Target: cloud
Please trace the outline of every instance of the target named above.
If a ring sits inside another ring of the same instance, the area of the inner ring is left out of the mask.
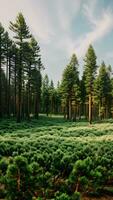
[[[61,74],[63,69],[70,58],[71,54],[75,52],[77,55],[78,59],[84,56],[90,43],[94,44],[102,39],[112,30],[113,26],[112,20],[113,18],[113,14],[109,7],[104,10],[100,9],[98,15],[97,14],[98,2],[101,2],[98,0],[59,0],[55,1],[49,0],[11,0],[11,3],[9,3],[9,0],[0,0],[0,20],[5,28],[8,29],[9,21],[14,21],[16,16],[18,12],[22,11],[26,19],[26,21],[31,31],[39,42],[40,44],[43,61],[46,68],[47,73],[51,75],[54,80],[58,80]],[[77,35],[76,30],[79,25],[81,16],[83,17],[87,27],[87,32],[84,32],[84,30],[81,30],[81,34]]]
[[[89,44],[93,44],[101,40],[113,29],[113,25],[112,21],[113,17],[113,13],[111,9],[109,7],[104,10],[101,9],[101,12],[99,12],[99,15],[96,15],[97,5],[98,7],[98,2],[97,0],[89,1],[91,0],[86,0],[85,3],[83,1],[73,1],[76,5],[76,12],[74,13],[75,4],[72,5],[71,3],[72,12],[70,16],[69,13],[65,6],[63,8],[62,5],[61,5],[58,0],[57,2],[60,8],[59,10],[60,16],[59,14],[60,21],[59,25],[62,27],[57,31],[62,34],[57,36],[57,40],[56,47],[60,49],[63,48],[66,55],[66,56],[70,57],[72,53],[76,52],[78,59],[83,57],[85,54],[89,45]],[[75,16],[79,13],[80,15],[80,10],[82,4],[82,12],[81,12],[84,16],[89,25],[90,31],[85,33],[82,33],[82,36],[74,36],[77,38],[72,38],[69,29],[70,31],[70,25],[73,19],[75,20],[74,16]],[[62,1],[63,3],[63,5],[65,5],[64,1]],[[68,3],[67,5],[67,9],[69,7]]]
[[[69,31],[70,26],[73,19],[74,18],[76,17],[80,9],[81,4],[82,0],[66,0],[68,1],[64,0],[57,0],[56,3],[57,1],[56,5],[57,9],[57,15],[59,22],[60,28],[65,31]]]
[[[42,41],[46,43],[50,41],[50,40],[53,35],[53,28],[51,24],[51,21],[48,14],[48,9],[47,11],[45,4],[44,6],[43,0],[36,0],[38,1],[32,0],[11,0],[11,3],[9,3],[9,0],[0,0],[1,4],[0,9],[0,20],[5,28],[8,29],[9,25],[9,21],[15,21],[16,15],[17,17],[18,12],[22,12],[24,15],[29,26],[31,30],[37,38],[41,39]]]
[[[88,3],[84,3],[83,6],[83,10],[82,10],[84,15],[87,19],[89,21],[90,25],[96,25],[97,21],[94,17],[94,12],[97,4],[97,0],[90,1],[88,0],[86,2]]]
[[[94,13],[97,1],[94,0],[92,4],[90,2],[90,5],[86,4],[84,4],[83,8],[83,12],[84,14],[91,26],[91,31],[87,32],[89,33],[84,34],[82,38],[79,38],[79,41],[75,44],[74,49],[75,47],[75,53],[76,51],[77,55],[79,58],[84,56],[85,52],[86,52],[89,45],[90,44],[94,43],[106,36],[113,28],[113,21],[112,23],[113,16],[113,12],[108,8],[101,13],[98,19],[96,16],[95,18]]]
[[[113,51],[109,51],[111,52],[107,52],[105,55],[106,59],[113,59]]]

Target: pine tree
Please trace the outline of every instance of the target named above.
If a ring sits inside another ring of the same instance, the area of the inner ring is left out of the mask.
[[[40,71],[43,67],[41,62],[41,58],[39,52],[40,54],[40,48],[37,42],[33,36],[32,35],[30,42],[25,44],[25,50],[26,48],[25,57],[24,56],[26,65],[25,72],[27,72],[26,79],[27,85],[26,83],[27,95],[27,116],[28,120],[30,118],[31,108],[31,92],[32,94],[31,87],[34,92],[33,96],[34,94],[35,108],[34,113],[36,118],[38,118],[39,109],[40,99],[41,81],[41,75]]]
[[[9,100],[8,102],[9,98],[8,95],[9,97],[9,91],[8,93],[9,89],[9,82],[8,84],[9,76],[9,54],[10,44],[9,40],[10,42],[8,32],[5,32],[4,37],[5,35],[5,46],[4,44],[5,48],[6,64],[6,102],[5,100],[6,108],[6,112],[8,117],[9,115],[9,111],[8,113],[9,109],[8,110]]]
[[[58,81],[56,89],[56,93],[55,104],[55,113],[57,114],[61,114],[62,110],[61,112],[61,95],[60,86],[60,82]]]
[[[53,80],[51,80],[49,88],[49,92],[50,102],[50,112],[51,114],[55,113],[55,89],[54,85]]]
[[[22,14],[23,13],[19,13],[16,19],[16,22],[14,23],[10,22],[10,28],[15,34],[14,38],[16,39],[16,43],[19,49],[19,62],[17,74],[17,83],[18,89],[17,96],[18,94],[17,103],[17,122],[20,122],[21,120],[22,115],[21,111],[22,107],[22,85],[23,79],[22,81],[23,70],[24,64],[23,66],[24,56],[24,44],[27,38],[28,40],[31,36],[29,32],[29,29]]]
[[[42,98],[41,96],[42,102],[42,111],[44,114],[45,112],[47,116],[48,116],[50,109],[49,111],[50,107],[50,103],[49,88],[49,79],[47,74],[46,74],[42,81]]]
[[[45,68],[44,67],[41,60],[40,52],[40,48],[38,43],[33,36],[31,39],[31,47],[33,55],[33,63],[32,63],[34,66],[34,68],[32,72],[34,83],[34,114],[35,118],[37,118],[38,119],[40,108],[41,91],[42,78],[41,74],[41,70]]]
[[[2,66],[4,59],[4,45],[3,47],[4,41],[4,29],[1,23],[0,24],[0,119],[2,116],[3,112],[2,108],[3,104],[2,101]]]
[[[111,96],[111,82],[108,69],[107,68],[104,62],[103,61],[100,67],[98,76],[96,80],[95,81],[95,96],[97,103],[98,101],[99,107],[99,115],[100,119],[103,117],[108,117],[108,112],[110,115],[109,111],[110,113]]]
[[[87,98],[86,97],[86,93],[85,80],[85,75],[84,72],[81,80],[80,83],[81,99],[81,110],[83,117],[84,115],[86,119],[87,117],[86,106],[86,102]]]
[[[39,116],[40,106],[41,92],[42,78],[40,71],[41,70],[39,70],[35,68],[35,69],[32,70],[32,87],[33,93],[34,99],[33,97],[34,101],[34,115],[37,120]]]
[[[76,105],[77,98],[78,98],[79,82],[78,66],[78,62],[77,58],[75,54],[73,54],[70,62],[65,69],[62,77],[61,88],[62,97],[63,103],[66,105],[63,105],[66,110],[67,115],[67,119],[72,119],[72,101],[74,101]]]
[[[9,118],[10,116],[10,112],[11,108],[10,110],[10,106],[11,102],[10,104],[11,94],[11,79],[12,63],[13,51],[12,46],[12,42],[10,38],[9,39],[9,35],[8,32],[5,32],[4,37],[4,51],[6,63],[6,78],[7,82],[6,87],[6,113]]]
[[[96,57],[94,49],[93,49],[92,45],[90,45],[87,52],[84,60],[85,64],[84,66],[85,66],[84,72],[85,76],[85,82],[86,90],[88,97],[89,101],[88,99],[89,103],[89,122],[91,125],[92,121],[92,103],[93,89],[94,89],[93,87],[96,74],[97,65],[96,62]]]

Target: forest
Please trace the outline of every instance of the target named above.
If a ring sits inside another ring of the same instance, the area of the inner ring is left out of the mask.
[[[39,43],[31,32],[22,13],[19,13],[14,22],[10,22],[9,27],[9,34],[0,22],[0,200],[45,200],[49,199],[56,200],[81,200],[100,199],[104,200],[112,199],[113,195],[113,103],[113,74],[111,65],[106,65],[104,61],[98,66],[96,53],[91,43],[85,55],[83,62],[84,63],[82,76],[80,76],[78,57],[73,53],[69,62],[62,73],[62,79],[57,82],[57,87],[47,74],[42,76],[45,67],[42,60],[41,51]],[[12,37],[10,35],[11,31]]]

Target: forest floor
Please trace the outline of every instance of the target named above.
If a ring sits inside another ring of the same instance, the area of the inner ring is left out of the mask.
[[[30,122],[25,121],[19,124],[18,124],[13,120],[12,119],[0,121],[0,144],[6,142],[4,143],[17,144],[27,144],[29,147],[28,151],[34,143],[38,142],[39,146],[44,145],[42,149],[41,150],[46,148],[46,146],[50,145],[48,149],[51,147],[54,148],[54,145],[62,149],[66,154],[66,152],[71,153],[72,149],[71,151],[72,146],[76,146],[79,143],[90,145],[94,146],[95,145],[98,151],[98,148],[103,144],[105,144],[111,142],[113,145],[113,120],[109,120],[100,122],[95,122],[91,125],[86,121],[81,121],[73,122],[64,120],[63,117],[59,116],[49,117],[48,118],[42,115],[39,119],[38,121],[34,119]],[[106,196],[104,197],[98,198],[94,198],[84,197],[83,200],[97,200],[95,199],[104,200],[113,200],[113,197]]]
[[[113,141],[113,120],[109,120],[100,122],[94,122],[94,123],[90,125],[87,121],[81,121],[73,122],[64,120],[63,118],[59,116],[51,117],[46,118],[48,117],[41,116],[39,120],[33,120],[30,122],[25,121],[17,124],[14,120],[8,119],[10,120],[3,120],[0,124],[0,141],[13,140],[17,141],[17,140],[21,141],[24,137],[24,140],[30,140],[30,141],[37,138],[40,139],[48,138],[49,139],[56,139],[68,141],[88,142],[109,141]]]
[[[91,197],[93,198],[89,197],[84,197],[83,200],[113,200],[113,197],[109,196],[104,196],[106,197],[100,197],[96,198],[98,197],[95,198]]]

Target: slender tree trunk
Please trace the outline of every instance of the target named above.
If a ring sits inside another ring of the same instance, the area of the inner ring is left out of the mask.
[[[92,124],[92,96],[93,95],[89,94],[89,123]]]
[[[99,102],[99,119],[101,120],[102,119],[101,106],[101,102]]]
[[[2,63],[1,54],[1,34],[0,36],[0,118],[2,118],[2,64],[1,61]]]
[[[78,110],[79,108],[78,113],[79,121],[81,118],[81,104],[79,104]]]
[[[109,112],[108,109],[109,111],[108,107],[107,102],[106,103],[106,118],[109,118]]]
[[[21,105],[22,91],[22,55],[20,51],[20,62],[18,76],[18,96],[17,109],[17,122],[20,123],[21,121]]]
[[[66,107],[64,107],[63,110],[64,115],[64,119],[66,119]]]
[[[11,58],[9,56],[9,73],[8,86],[8,114],[7,112],[8,116],[9,118],[10,116],[10,103],[11,105],[10,98],[10,86],[11,72]]]
[[[73,121],[76,121],[76,102],[73,109]]]
[[[67,121],[69,118],[69,99],[68,97],[66,104],[67,116]]]
[[[21,102],[21,119],[24,119],[25,117],[26,101],[25,94],[25,83],[23,79],[21,80],[23,80],[22,85],[22,89]]]
[[[30,84],[28,84],[28,89],[27,102],[27,117],[29,121],[30,118]]]
[[[72,117],[72,110],[71,99],[69,99],[69,118],[71,121]]]
[[[31,76],[31,64],[29,65],[28,78],[28,93],[27,106],[27,117],[29,121],[30,118],[30,90],[31,84],[30,86]]]
[[[38,90],[35,98],[35,118],[38,119],[39,117],[39,99]]]
[[[16,79],[17,73],[17,64],[16,60],[17,58],[15,56],[15,62],[14,75],[14,116],[16,116],[16,100],[17,90],[16,92],[17,86],[17,77]]]
[[[85,119],[88,119],[88,111],[89,107],[88,109],[88,104],[87,101],[84,105],[85,115]]]
[[[75,192],[78,192],[79,186],[79,176],[78,178],[75,190]]]
[[[8,56],[7,54],[6,68],[6,104],[5,102],[6,106],[6,114],[8,117],[8,78],[9,80],[8,75],[9,68],[8,70],[9,65],[9,61]]]

